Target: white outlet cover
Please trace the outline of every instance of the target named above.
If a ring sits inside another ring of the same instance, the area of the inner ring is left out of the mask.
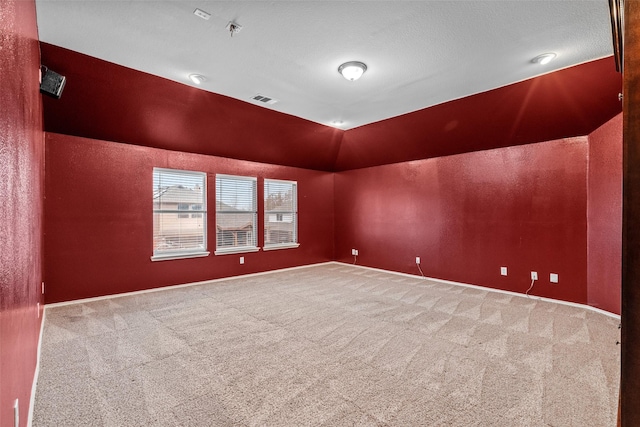
[[[538,276],[537,272],[533,271],[531,273],[531,279],[534,280],[538,280]]]
[[[420,264],[420,257],[416,257],[416,264]]]
[[[503,276],[507,276],[507,267],[501,267],[500,270],[500,274]]]
[[[550,282],[553,283],[558,283],[559,278],[557,273],[550,273]]]
[[[355,250],[355,254],[354,255],[358,256],[359,254],[359,252],[356,248]]]
[[[244,256],[241,256],[240,259],[240,264],[244,264],[245,258],[244,260]]]

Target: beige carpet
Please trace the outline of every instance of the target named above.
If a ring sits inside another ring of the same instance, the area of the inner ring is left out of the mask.
[[[615,426],[619,377],[618,321],[592,311],[484,290],[451,285],[339,264],[328,264],[270,274],[47,309],[33,426],[536,426]]]

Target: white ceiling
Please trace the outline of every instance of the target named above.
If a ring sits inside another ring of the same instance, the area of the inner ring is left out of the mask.
[[[611,33],[607,0],[505,1],[179,1],[37,0],[39,40],[192,86],[187,76],[192,72],[206,76],[202,89],[249,102],[254,95],[260,94],[278,99],[279,103],[265,107],[331,126],[348,129],[513,83],[555,70],[612,55]],[[340,63],[354,60],[365,62],[369,69],[359,81],[349,82],[336,72]],[[532,58],[544,52],[557,52],[558,58],[546,66],[531,63]],[[244,28],[232,37],[226,27],[231,20]],[[196,7],[212,14],[208,21],[194,15]]]

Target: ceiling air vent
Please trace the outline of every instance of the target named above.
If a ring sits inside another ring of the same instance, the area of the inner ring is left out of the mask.
[[[257,94],[259,95],[255,95],[252,99],[259,102],[267,104],[272,105],[278,102],[278,100],[273,98],[261,95]]]

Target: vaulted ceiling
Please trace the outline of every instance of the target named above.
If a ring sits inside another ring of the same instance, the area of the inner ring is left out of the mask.
[[[607,1],[452,1],[384,2],[276,1],[268,2],[188,1],[136,1],[132,2],[37,0],[37,11],[43,64],[68,78],[61,100],[45,99],[45,129],[49,131],[182,151],[324,170],[342,170],[588,134],[622,110],[617,96],[622,84],[613,62]],[[351,59],[366,62],[368,68],[362,79],[350,83],[337,73],[338,65]],[[547,66],[530,62],[534,56],[550,51],[559,55]],[[260,105],[250,98],[257,93],[279,99],[274,105]],[[189,73],[203,74],[207,80],[197,87],[187,80]],[[243,26],[233,37],[225,27],[229,21]],[[192,13],[197,8],[211,15],[207,21]]]

